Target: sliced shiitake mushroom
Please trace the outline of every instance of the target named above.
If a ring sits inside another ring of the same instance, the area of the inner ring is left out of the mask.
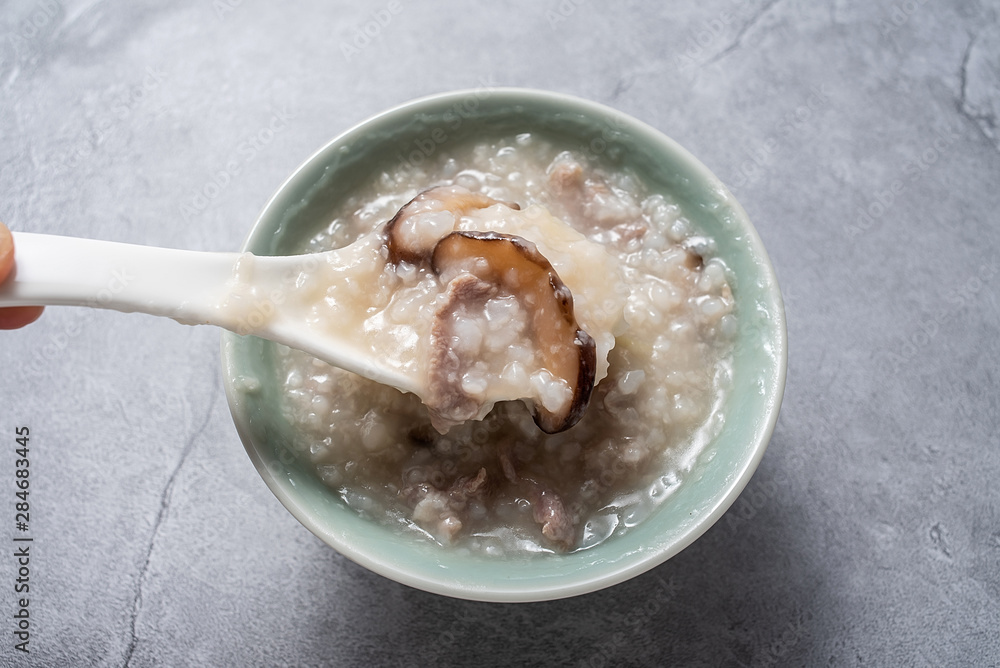
[[[594,340],[578,326],[573,313],[572,295],[546,258],[539,253],[533,244],[517,236],[488,232],[454,232],[459,217],[475,210],[501,204],[518,211],[518,204],[502,202],[458,186],[439,186],[422,192],[401,208],[383,229],[389,264],[403,263],[432,268],[447,286],[446,301],[437,313],[432,329],[432,350],[430,362],[430,394],[427,401],[434,426],[443,432],[450,425],[477,417],[484,404],[462,390],[462,374],[470,360],[462,360],[452,346],[455,323],[467,313],[470,317],[499,292],[515,296],[530,313],[531,332],[544,369],[570,386],[571,398],[562,410],[554,412],[534,401],[535,421],[542,430],[551,433],[566,430],[580,420],[593,391],[596,369],[596,346]]]
[[[472,210],[487,208],[496,204],[503,204],[515,210],[521,208],[515,203],[504,203],[479,193],[474,193],[459,186],[439,186],[423,191],[400,209],[386,225],[384,230],[389,263],[396,264],[403,262],[418,265],[429,259],[435,245],[442,235],[437,236],[414,233],[414,229],[407,229],[419,214],[450,213],[456,219]]]
[[[531,242],[517,236],[491,232],[455,231],[442,238],[434,248],[431,262],[433,270],[452,283],[448,303],[439,314],[439,320],[469,300],[478,301],[489,297],[491,288],[516,296],[530,314],[531,334],[545,370],[570,385],[572,397],[561,411],[551,412],[539,402],[534,402],[535,422],[545,433],[554,433],[570,428],[581,418],[593,391],[596,367],[596,346],[592,337],[579,327],[574,315],[572,294],[548,261]],[[460,393],[461,389],[452,377],[456,360],[446,341],[433,353],[432,366],[446,377],[438,379],[449,385],[451,394]],[[460,401],[460,396],[453,396],[445,402]]]

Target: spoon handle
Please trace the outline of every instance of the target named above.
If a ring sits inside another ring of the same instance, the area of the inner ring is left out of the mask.
[[[280,256],[254,256],[248,253],[221,253],[170,249],[88,239],[14,232],[15,271],[0,287],[0,307],[28,305],[75,305],[168,317],[188,325],[209,324],[243,335],[251,334],[303,350],[334,365],[401,390],[420,393],[422,379],[394,363],[391,355],[377,355],[360,343],[355,332],[317,331],[304,322],[292,298],[298,278],[318,267],[342,264],[337,250],[318,255]]]
[[[15,246],[15,272],[0,288],[0,306],[33,305],[76,305],[169,317],[190,324],[218,324],[218,306],[225,293],[227,283],[233,279],[235,266],[240,257],[238,253],[217,253],[169,249],[97,240],[28,233],[13,233]]]

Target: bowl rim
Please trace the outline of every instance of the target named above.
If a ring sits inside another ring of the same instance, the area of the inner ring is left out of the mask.
[[[528,88],[491,87],[487,89],[491,99],[518,99],[562,105],[568,109],[581,110],[589,117],[610,116],[623,120],[630,134],[639,134],[673,154],[686,170],[719,191],[737,216],[745,244],[768,283],[767,294],[770,299],[773,338],[774,379],[765,399],[766,409],[756,427],[749,457],[740,463],[739,474],[728,482],[724,492],[710,495],[712,501],[699,516],[692,527],[675,540],[638,553],[620,563],[568,582],[545,582],[535,585],[522,582],[495,583],[488,587],[471,586],[447,578],[447,570],[442,577],[434,578],[403,570],[367,550],[360,549],[327,529],[311,510],[275,477],[260,453],[242,411],[243,398],[235,383],[238,373],[233,355],[236,336],[223,331],[222,343],[223,383],[237,432],[258,473],[278,500],[300,523],[342,555],[370,570],[393,580],[425,591],[468,600],[503,602],[528,602],[549,600],[585,594],[620,583],[660,565],[686,548],[711,528],[735,502],[757,469],[775,429],[784,392],[787,369],[787,330],[783,303],[774,269],[760,237],[743,207],[722,183],[701,161],[670,137],[642,121],[609,106],[563,93]],[[460,101],[474,95],[482,95],[483,88],[442,92],[421,97],[399,104],[356,123],[327,142],[300,164],[267,201],[241,245],[241,251],[246,251],[271,210],[288,190],[317,162],[342,145],[351,137],[393,117],[425,106]]]

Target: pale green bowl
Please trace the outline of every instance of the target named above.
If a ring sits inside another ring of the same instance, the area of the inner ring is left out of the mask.
[[[343,555],[384,576],[419,589],[466,599],[509,602],[546,600],[586,593],[619,583],[664,562],[698,538],[723,515],[747,484],[763,455],[776,422],[783,391],[787,358],[786,333],[781,295],[765,249],[743,209],[710,170],[672,140],[648,126],[607,107],[561,94],[521,89],[486,89],[448,93],[417,100],[380,114],[336,138],[305,162],[281,187],[262,212],[242,249],[261,255],[284,254],[329,222],[334,204],[374,174],[416,157],[420,140],[434,137],[435,151],[446,150],[449,143],[482,134],[537,132],[567,143],[569,148],[600,155],[608,164],[631,167],[655,187],[665,188],[680,201],[688,217],[717,242],[718,252],[732,272],[740,331],[735,352],[734,387],[725,406],[725,426],[669,500],[642,523],[592,548],[570,554],[500,559],[462,554],[362,518],[335,495],[284,445],[291,442],[290,429],[278,406],[281,384],[273,369],[273,343],[225,333],[222,349],[226,391],[237,429],[259,473],[275,495],[302,524]]]

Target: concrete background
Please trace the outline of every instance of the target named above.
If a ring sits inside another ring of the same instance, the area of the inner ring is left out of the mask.
[[[344,666],[993,665],[1000,663],[1000,426],[998,422],[1000,235],[1000,3],[911,0],[713,0],[605,5],[583,0],[484,3],[385,1],[269,3],[259,0],[26,1],[0,5],[0,217],[15,229],[196,249],[235,250],[269,195],[298,164],[328,139],[375,112],[428,93],[476,86],[515,85],[561,91],[603,102],[650,123],[685,145],[728,183],[751,215],[770,252],[786,298],[790,344],[787,392],[776,434],[757,474],[733,509],[697,543],[655,571],[608,590],[567,601],[507,606],[449,600],[392,583],[345,560],[296,523],[262,484],[236,436],[219,383],[218,332],[143,316],[53,307],[35,326],[0,337],[0,542],[14,537],[14,429],[31,429],[31,654],[14,650],[15,558],[0,557],[0,664],[42,666],[340,665]],[[273,123],[281,129],[250,151],[245,143]],[[238,168],[227,182],[215,175],[232,163]],[[367,25],[374,36],[367,44],[356,35]]]

